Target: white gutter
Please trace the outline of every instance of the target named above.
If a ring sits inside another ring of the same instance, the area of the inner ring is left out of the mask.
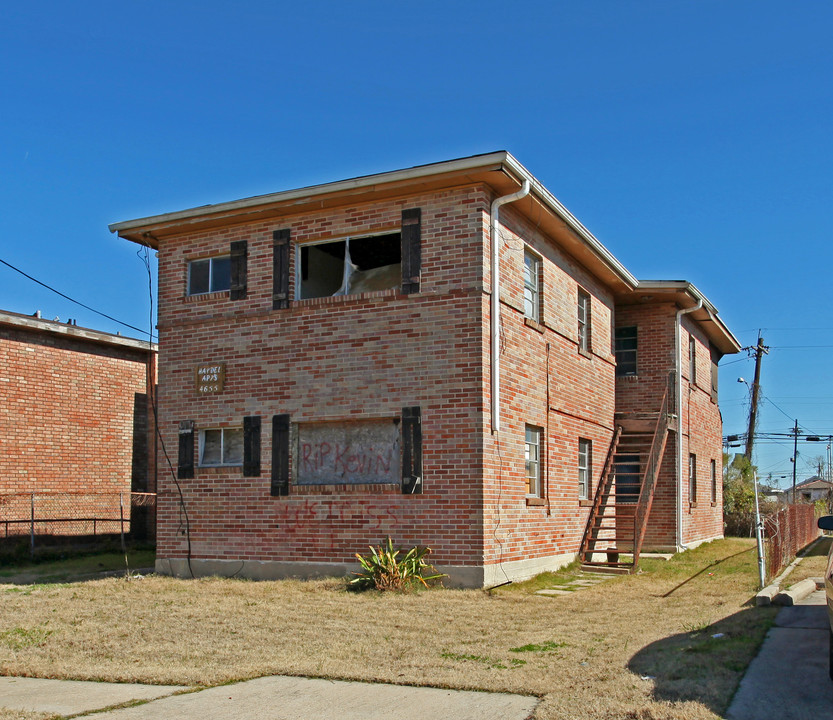
[[[491,403],[492,433],[500,431],[500,404],[499,400],[500,386],[499,340],[500,330],[500,285],[499,262],[499,209],[502,205],[514,202],[526,196],[530,190],[530,183],[528,179],[524,179],[522,188],[518,192],[494,199],[491,206],[491,218],[490,235],[492,252],[491,257]]]
[[[675,318],[675,345],[676,383],[677,445],[677,524],[677,535],[676,542],[678,550],[687,549],[682,540],[683,504],[683,459],[682,436],[682,384],[681,329],[681,316],[697,311],[703,307],[703,300],[701,296],[696,305],[690,308],[677,310]]]

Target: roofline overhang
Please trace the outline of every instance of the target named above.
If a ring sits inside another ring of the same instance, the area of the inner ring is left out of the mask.
[[[515,191],[527,180],[532,188],[528,198],[516,205],[518,211],[532,213],[536,205],[542,207],[562,223],[578,241],[577,248],[564,248],[611,286],[616,293],[636,289],[638,281],[582,223],[571,213],[520,163],[507,150],[490,153],[269,194],[110,224],[110,231],[127,240],[158,249],[159,238],[180,234],[223,223],[236,223],[347,204],[352,200],[367,200],[375,196],[382,198],[434,189],[483,183],[490,186],[500,195]]]
[[[732,333],[719,317],[717,308],[693,283],[682,280],[670,281],[640,280],[635,290],[636,295],[646,292],[650,292],[656,295],[667,295],[683,309],[693,308],[702,302],[702,307],[690,314],[693,319],[700,323],[709,338],[718,349],[724,354],[734,354],[740,351],[741,345]]]

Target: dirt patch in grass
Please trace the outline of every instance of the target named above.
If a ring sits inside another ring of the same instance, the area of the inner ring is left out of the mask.
[[[75,555],[71,557],[31,563],[4,563],[0,568],[0,583],[24,584],[65,582],[69,580],[88,579],[105,572],[126,574],[140,568],[153,568],[155,561],[155,551],[144,550],[129,550],[126,557],[122,552],[107,552]]]
[[[543,697],[536,718],[692,718],[716,718],[725,710],[744,670],[772,622],[774,610],[749,606],[756,589],[755,541],[730,539],[705,545],[666,561],[646,561],[644,574],[616,577],[556,598],[534,594],[536,583],[492,591],[438,590],[404,594],[346,592],[343,580],[258,582],[224,579],[177,580],[163,577],[32,586],[0,586],[0,674],[115,681],[205,685],[272,674],[282,674],[529,693]]]

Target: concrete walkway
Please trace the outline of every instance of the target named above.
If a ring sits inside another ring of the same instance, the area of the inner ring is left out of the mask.
[[[816,591],[793,606],[781,608],[777,616],[775,626],[771,628],[758,655],[750,665],[727,712],[727,720],[760,720],[764,718],[776,718],[780,720],[819,720],[833,717],[833,683],[828,674],[828,642],[829,628],[823,591]]]
[[[141,705],[95,713],[94,720],[167,720],[174,718],[185,720],[296,720],[302,718],[325,720],[420,720],[437,717],[446,720],[528,720],[539,701],[535,697],[498,693],[455,691],[441,689],[275,676],[262,678],[190,693],[174,694],[183,688],[172,686],[156,686],[13,678],[0,678],[0,707],[56,713],[63,715],[89,712],[134,700],[152,700]]]

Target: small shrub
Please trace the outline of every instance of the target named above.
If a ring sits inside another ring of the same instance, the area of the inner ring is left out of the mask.
[[[431,551],[427,548],[413,547],[400,559],[401,549],[395,549],[392,540],[389,536],[386,541],[377,548],[370,546],[370,554],[364,556],[358,553],[356,555],[362,570],[349,582],[354,589],[403,590],[414,587],[420,584],[428,588],[429,582],[437,580],[445,576],[437,572],[426,560]]]

